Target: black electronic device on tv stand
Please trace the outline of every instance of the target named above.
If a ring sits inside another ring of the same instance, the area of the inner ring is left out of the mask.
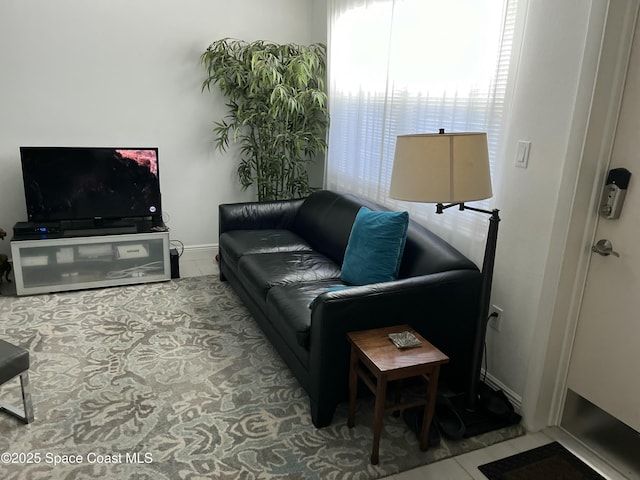
[[[66,220],[60,221],[60,230],[63,236],[67,237],[76,236],[86,236],[118,234],[145,233],[151,231],[152,221],[148,219],[104,219],[82,220]]]
[[[69,222],[61,222],[61,232],[64,237],[89,236],[101,235],[126,234],[139,233],[138,227],[135,223],[118,221],[100,222],[80,221],[71,221]]]
[[[14,228],[14,239],[26,240],[162,232],[167,230],[162,221],[158,152],[158,147],[62,147],[22,146],[20,152],[28,221],[18,223]]]
[[[60,226],[59,222],[17,222],[12,229],[15,237],[35,236],[50,235],[56,235],[60,234]]]
[[[58,222],[19,222],[14,225],[14,240],[32,240],[36,239],[92,236],[147,233],[167,230],[165,226],[150,218],[130,218],[126,219],[63,220]]]
[[[108,222],[116,223],[138,218],[153,218],[155,222],[161,222],[162,213],[160,188],[158,151],[157,147],[143,148],[83,147],[28,147],[22,146],[20,152],[28,222],[65,222],[69,221],[94,222],[86,228],[96,228],[123,227],[116,225],[107,225]],[[104,226],[96,225],[102,222]]]

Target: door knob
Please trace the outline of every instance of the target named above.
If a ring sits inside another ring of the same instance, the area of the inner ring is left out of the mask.
[[[592,251],[599,254],[599,255],[606,256],[612,255],[616,257],[620,257],[620,253],[613,251],[613,247],[611,242],[607,239],[600,239],[596,244],[592,246]]]

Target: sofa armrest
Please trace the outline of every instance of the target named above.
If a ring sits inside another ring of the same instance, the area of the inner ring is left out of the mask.
[[[346,336],[347,331],[364,330],[404,324],[409,324],[425,338],[450,357],[450,363],[443,367],[443,377],[452,388],[463,391],[470,376],[470,356],[472,349],[481,281],[481,274],[476,270],[456,270],[446,272],[351,288],[321,294],[314,304],[312,311],[310,339],[310,375],[312,379],[311,396],[317,404],[315,408],[322,410],[342,401],[346,393],[350,350]]]
[[[296,214],[305,199],[297,199],[293,200],[289,200],[262,202],[250,202],[227,204],[223,204],[219,205],[219,234],[232,230],[279,229],[290,229],[293,223]]]
[[[358,286],[326,292],[318,296],[312,309],[311,338],[317,333],[323,338],[325,329],[331,332],[344,332],[382,327],[406,323],[423,331],[426,325],[434,327],[440,324],[443,331],[451,331],[454,324],[470,322],[475,328],[475,324],[481,281],[481,273],[476,270],[456,270],[395,280],[395,281]]]

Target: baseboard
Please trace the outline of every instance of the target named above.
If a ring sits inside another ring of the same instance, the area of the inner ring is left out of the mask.
[[[181,261],[215,261],[215,258],[218,253],[219,249],[218,244],[211,244],[207,245],[199,245],[185,246],[181,256]]]
[[[487,373],[485,378],[485,371],[482,369],[480,378],[483,379],[486,384],[494,389],[498,390],[502,390],[509,400],[513,406],[515,411],[520,414],[521,413],[522,397],[507,387],[501,382],[490,374],[491,373]]]

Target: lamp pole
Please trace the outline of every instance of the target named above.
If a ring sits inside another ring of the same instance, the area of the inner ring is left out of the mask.
[[[445,209],[458,205],[460,210],[470,210],[491,215],[489,220],[489,224],[482,269],[482,280],[480,297],[478,307],[478,315],[476,319],[476,327],[472,352],[472,365],[470,371],[469,384],[465,400],[465,408],[470,411],[475,411],[478,397],[478,386],[480,379],[481,368],[484,351],[484,345],[489,316],[492,282],[497,244],[498,226],[500,219],[498,209],[488,210],[467,206],[463,203],[457,203],[445,205],[439,202],[436,206],[436,213],[442,213]]]
[[[491,214],[490,218],[482,270],[482,284],[479,305],[479,311],[476,323],[476,333],[473,347],[471,376],[465,406],[467,410],[475,411],[478,397],[478,385],[480,381],[481,366],[484,350],[484,345],[489,315],[491,292],[496,249],[497,245],[498,225],[500,220],[499,215],[499,210],[495,209],[490,212],[485,210],[482,212]]]

